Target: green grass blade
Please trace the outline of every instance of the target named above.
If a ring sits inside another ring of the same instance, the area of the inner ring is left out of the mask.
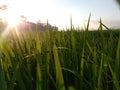
[[[40,58],[41,57],[37,56],[37,62],[36,75],[37,79],[36,80],[36,90],[42,90],[42,74],[40,64],[40,60],[39,62]]]
[[[101,54],[101,58],[100,63],[98,75],[98,90],[102,90],[103,86],[102,88],[102,79],[103,67],[103,56],[104,58],[103,54]]]
[[[60,63],[59,59],[56,45],[54,45],[53,49],[54,59],[56,72],[56,78],[57,90],[65,90],[65,88],[63,76]]]
[[[17,64],[15,68],[14,72],[9,84],[8,85],[8,90],[14,90],[15,81],[16,81],[19,68],[19,64]]]
[[[80,88],[82,90],[83,88],[83,82],[84,72],[84,68],[85,58],[84,60],[85,54],[84,56],[85,50],[84,46],[83,44],[82,56],[80,66],[80,73],[81,79],[80,83],[81,81]]]
[[[110,64],[109,63],[109,68],[111,72],[113,80],[114,86],[114,88],[112,89],[116,90],[120,90],[119,81],[119,79],[117,77],[118,72],[117,75],[113,70]]]
[[[116,52],[116,58],[114,68],[115,66],[115,70],[113,74],[115,73],[116,77],[113,75],[114,77],[112,78],[117,78],[115,79],[120,80],[120,74],[119,76],[120,72],[120,36],[119,38]],[[118,82],[115,81],[115,86]],[[118,87],[117,85],[116,87]],[[112,71],[111,70],[111,72],[112,72]],[[119,80],[119,82],[120,82],[120,81]],[[119,89],[120,89],[120,88],[119,87]],[[118,90],[118,89],[117,88],[117,90]]]
[[[91,16],[91,12],[88,19],[86,31],[90,30],[89,29],[90,20]]]
[[[100,17],[100,21],[99,24],[100,22],[99,30],[103,30],[102,23],[102,21]]]
[[[0,90],[7,90],[7,86],[5,78],[5,76],[4,72],[2,58],[0,61]]]

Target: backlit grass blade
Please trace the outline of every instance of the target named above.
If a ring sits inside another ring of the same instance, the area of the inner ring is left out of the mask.
[[[100,17],[100,23],[99,21],[100,25],[98,29],[99,30],[103,30],[102,21]]]
[[[71,16],[70,21],[70,29],[72,32],[73,29],[72,18]]]
[[[51,41],[50,38],[50,27],[48,21],[47,22],[47,23],[45,35],[45,46],[46,44],[45,51],[48,53],[45,53],[46,56],[45,59],[44,63],[45,61],[44,65],[45,63],[45,69],[44,67],[45,70],[41,73],[45,75],[43,75],[44,81],[45,82],[42,82],[44,86],[43,85],[44,89],[48,90],[50,88],[45,86],[49,86],[49,76],[48,78],[49,69],[50,55],[51,48],[50,41]]]
[[[54,60],[55,64],[56,76],[56,80],[57,90],[65,90],[64,81],[62,72],[60,63],[59,59],[56,45],[55,44],[53,48]]]
[[[91,16],[91,13],[90,13],[87,24],[86,31],[90,30],[89,29],[90,20]]]
[[[36,38],[36,63],[37,61],[36,68],[36,90],[42,90],[47,87],[42,86],[44,85],[43,81],[43,77],[42,74],[43,76],[42,72],[41,68],[42,70],[41,65],[41,61],[42,63],[41,58],[41,52],[42,54],[41,49],[41,45],[42,41],[41,43],[39,35],[40,34],[37,30],[36,33],[37,34],[35,38]]]
[[[104,26],[107,30],[111,31],[110,30],[104,23],[103,25],[101,18],[100,20],[100,24],[101,26],[100,25],[101,31],[102,30],[104,29],[102,28],[101,27],[102,26]]]

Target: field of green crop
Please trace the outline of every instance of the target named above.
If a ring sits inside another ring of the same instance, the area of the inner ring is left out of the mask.
[[[120,90],[120,30],[109,30],[100,20],[100,26],[98,30],[96,31],[89,31],[89,21],[88,19],[88,23],[85,29],[86,30],[77,30],[73,27],[71,22],[71,28],[65,31],[66,30],[60,31],[55,31],[49,30],[47,26],[45,32],[34,31],[24,32],[15,33],[13,29],[11,32],[5,37],[7,38],[0,39],[0,90]],[[103,26],[104,27],[108,30],[102,30]]]

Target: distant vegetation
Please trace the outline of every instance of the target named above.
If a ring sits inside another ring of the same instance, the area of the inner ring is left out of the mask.
[[[26,20],[24,16],[21,16],[21,18],[24,18],[20,21],[22,22],[17,24],[19,25],[16,26],[18,30],[23,30],[27,31],[31,30],[35,31],[36,29],[40,31],[45,31],[46,29],[46,25],[48,24],[39,22],[35,23],[27,21]],[[0,28],[1,26],[0,31],[4,31],[4,30],[8,25],[7,21],[5,22],[2,21],[2,19],[1,17],[0,24]],[[57,26],[53,26],[50,24],[48,25],[49,29],[54,30],[58,30],[58,27]]]

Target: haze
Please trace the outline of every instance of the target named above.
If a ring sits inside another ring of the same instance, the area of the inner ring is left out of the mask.
[[[100,18],[101,17],[104,24],[110,28],[120,28],[120,9],[116,3],[115,4],[115,0],[0,0],[0,5],[4,5],[5,4],[9,5],[9,9],[13,12],[10,13],[15,13],[13,14],[17,16],[24,15],[27,19],[29,21],[36,22],[40,20],[41,22],[45,23],[47,20],[48,19],[50,24],[58,26],[60,29],[64,28],[69,27],[70,23],[70,17],[72,17],[73,23],[73,25],[77,27],[79,24],[79,27],[83,27],[84,25],[87,21],[89,15],[91,12],[91,20],[90,27],[91,29],[95,29],[97,28],[99,23],[98,22]],[[4,17],[9,12],[6,10],[4,11],[0,10],[0,17]]]

